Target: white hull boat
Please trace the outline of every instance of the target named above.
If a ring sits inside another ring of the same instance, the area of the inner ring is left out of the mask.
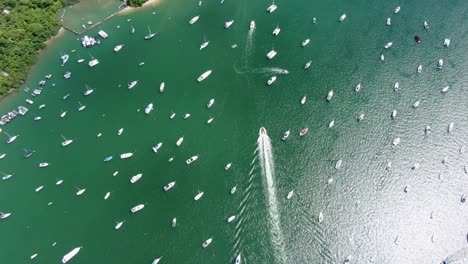
[[[225,26],[224,24],[225,29],[228,29],[230,26],[231,28],[231,26],[234,22],[234,20],[232,20],[225,22]]]
[[[78,254],[81,248],[82,247],[79,247],[75,248],[71,251],[65,255],[64,256],[62,259],[62,263],[67,263],[69,261]]]
[[[195,201],[197,201],[202,198],[202,197],[204,194],[204,192],[199,192],[194,198]]]
[[[186,160],[186,164],[190,164],[197,160],[198,159],[198,155],[194,155],[196,156],[193,156]]]
[[[214,104],[215,100],[213,97],[212,100],[211,98],[207,104],[207,108],[212,108],[210,107]]]
[[[176,145],[178,147],[183,143],[184,137],[183,136],[181,137],[177,140]]]
[[[128,85],[128,89],[132,89],[133,88],[137,85],[138,81],[135,80],[135,81],[130,82]]]
[[[199,17],[200,16],[197,16],[193,17],[193,18],[189,20],[189,24],[191,25],[198,21]]]
[[[135,206],[130,209],[131,213],[135,213],[143,209],[145,205],[144,204],[140,204]]]
[[[152,147],[153,152],[156,153],[158,152],[162,145],[162,142],[161,142],[156,145]]]
[[[130,182],[133,184],[137,182],[139,180],[140,180],[143,175],[144,174],[140,173],[131,177]]]
[[[207,78],[212,72],[212,70],[209,70],[200,75],[197,79],[198,82],[200,82]]]
[[[202,247],[204,248],[208,247],[211,243],[212,242],[212,238],[207,239],[204,243],[203,241]]]
[[[129,158],[133,156],[133,153],[124,153],[120,155],[121,160],[122,159],[126,159]]]
[[[272,50],[266,54],[266,57],[271,60],[272,59],[277,55],[277,52],[274,50]]]
[[[174,182],[171,182],[166,185],[163,187],[164,191],[166,191],[166,192],[171,189],[174,188],[172,187],[176,184],[175,180]]]
[[[148,114],[146,115],[150,114],[153,109],[153,103],[150,103],[150,105],[149,103],[145,109],[145,114]]]

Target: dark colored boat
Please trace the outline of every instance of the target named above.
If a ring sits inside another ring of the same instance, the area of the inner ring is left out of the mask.
[[[417,35],[415,36],[415,40],[418,44],[419,43],[421,42],[421,38]]]
[[[30,150],[26,151],[25,150],[24,157],[25,158],[26,158],[30,157],[33,153],[33,151],[28,151]]]

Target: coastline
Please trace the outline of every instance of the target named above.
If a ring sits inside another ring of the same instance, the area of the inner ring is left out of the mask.
[[[123,9],[118,13],[123,14],[124,14],[135,11],[136,10],[143,8],[147,8],[148,7],[153,6],[161,2],[161,0],[148,0],[148,1],[144,3],[141,7],[132,7],[128,6]]]

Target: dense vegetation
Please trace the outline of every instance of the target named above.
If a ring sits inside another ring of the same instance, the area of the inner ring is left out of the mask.
[[[127,4],[130,6],[135,7],[139,7],[143,5],[147,0],[127,0]]]
[[[77,2],[77,0],[0,0],[0,11],[6,9],[10,11],[10,14],[0,13],[0,95],[4,95],[12,88],[17,88],[26,77],[30,65],[34,63],[38,55],[37,51],[46,47],[45,41],[57,33],[60,26],[58,17],[58,13],[64,4],[71,4]]]

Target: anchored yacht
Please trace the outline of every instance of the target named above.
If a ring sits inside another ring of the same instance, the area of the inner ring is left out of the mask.
[[[346,14],[344,14],[340,16],[339,21],[341,22],[345,20],[346,18]]]
[[[225,22],[225,26],[224,24],[225,29],[228,29],[234,22],[234,20],[232,20]]]
[[[145,109],[145,114],[150,114],[153,109],[153,103],[150,103],[150,105],[149,103]]]
[[[170,190],[174,186],[176,182],[174,181],[175,182],[171,182],[166,185],[163,187],[164,191],[166,191]]]
[[[207,104],[207,108],[212,108],[210,107],[214,104],[215,100],[213,97],[212,100],[211,98]]]
[[[211,243],[212,242],[212,238],[207,239],[204,243],[203,241],[202,247],[204,248],[208,247]]]
[[[189,24],[191,24],[191,25],[198,21],[199,17],[200,16],[197,16],[193,17],[193,18],[189,20]]]
[[[176,145],[178,147],[183,143],[184,137],[183,136],[181,137],[177,140]]]
[[[118,52],[122,49],[124,45],[117,45],[116,47],[115,45],[114,52]]]
[[[199,192],[194,198],[195,201],[198,201],[201,197],[202,199],[202,197],[204,194],[204,192]]]
[[[137,182],[143,175],[144,174],[140,173],[131,177],[130,182],[133,184]]]
[[[302,44],[302,47],[304,47],[309,44],[310,40],[311,39],[306,39],[302,42],[301,46]]]
[[[131,213],[135,213],[143,209],[145,205],[144,204],[140,204],[135,206],[130,209]]]
[[[138,81],[136,80],[131,82],[128,84],[128,89],[132,89],[133,88],[137,85]]]
[[[65,255],[64,255],[62,259],[62,263],[66,263],[78,254],[81,248],[82,247],[78,247],[76,248],[75,248],[71,251]]]
[[[155,153],[159,152],[158,151],[161,147],[162,146],[162,142],[161,142],[156,145],[152,147],[153,152]]]
[[[200,82],[207,78],[212,72],[212,70],[209,70],[205,72],[198,77],[197,81]]]
[[[190,164],[197,160],[199,156],[200,155],[197,155],[193,156],[186,160],[186,164]]]
[[[265,10],[270,13],[274,12],[277,8],[277,7],[274,2],[273,0],[273,3]]]
[[[388,42],[384,47],[386,49],[390,48],[393,44],[392,42]]]
[[[273,58],[277,55],[277,53],[273,48],[271,51],[266,54],[266,57],[271,60]]]

